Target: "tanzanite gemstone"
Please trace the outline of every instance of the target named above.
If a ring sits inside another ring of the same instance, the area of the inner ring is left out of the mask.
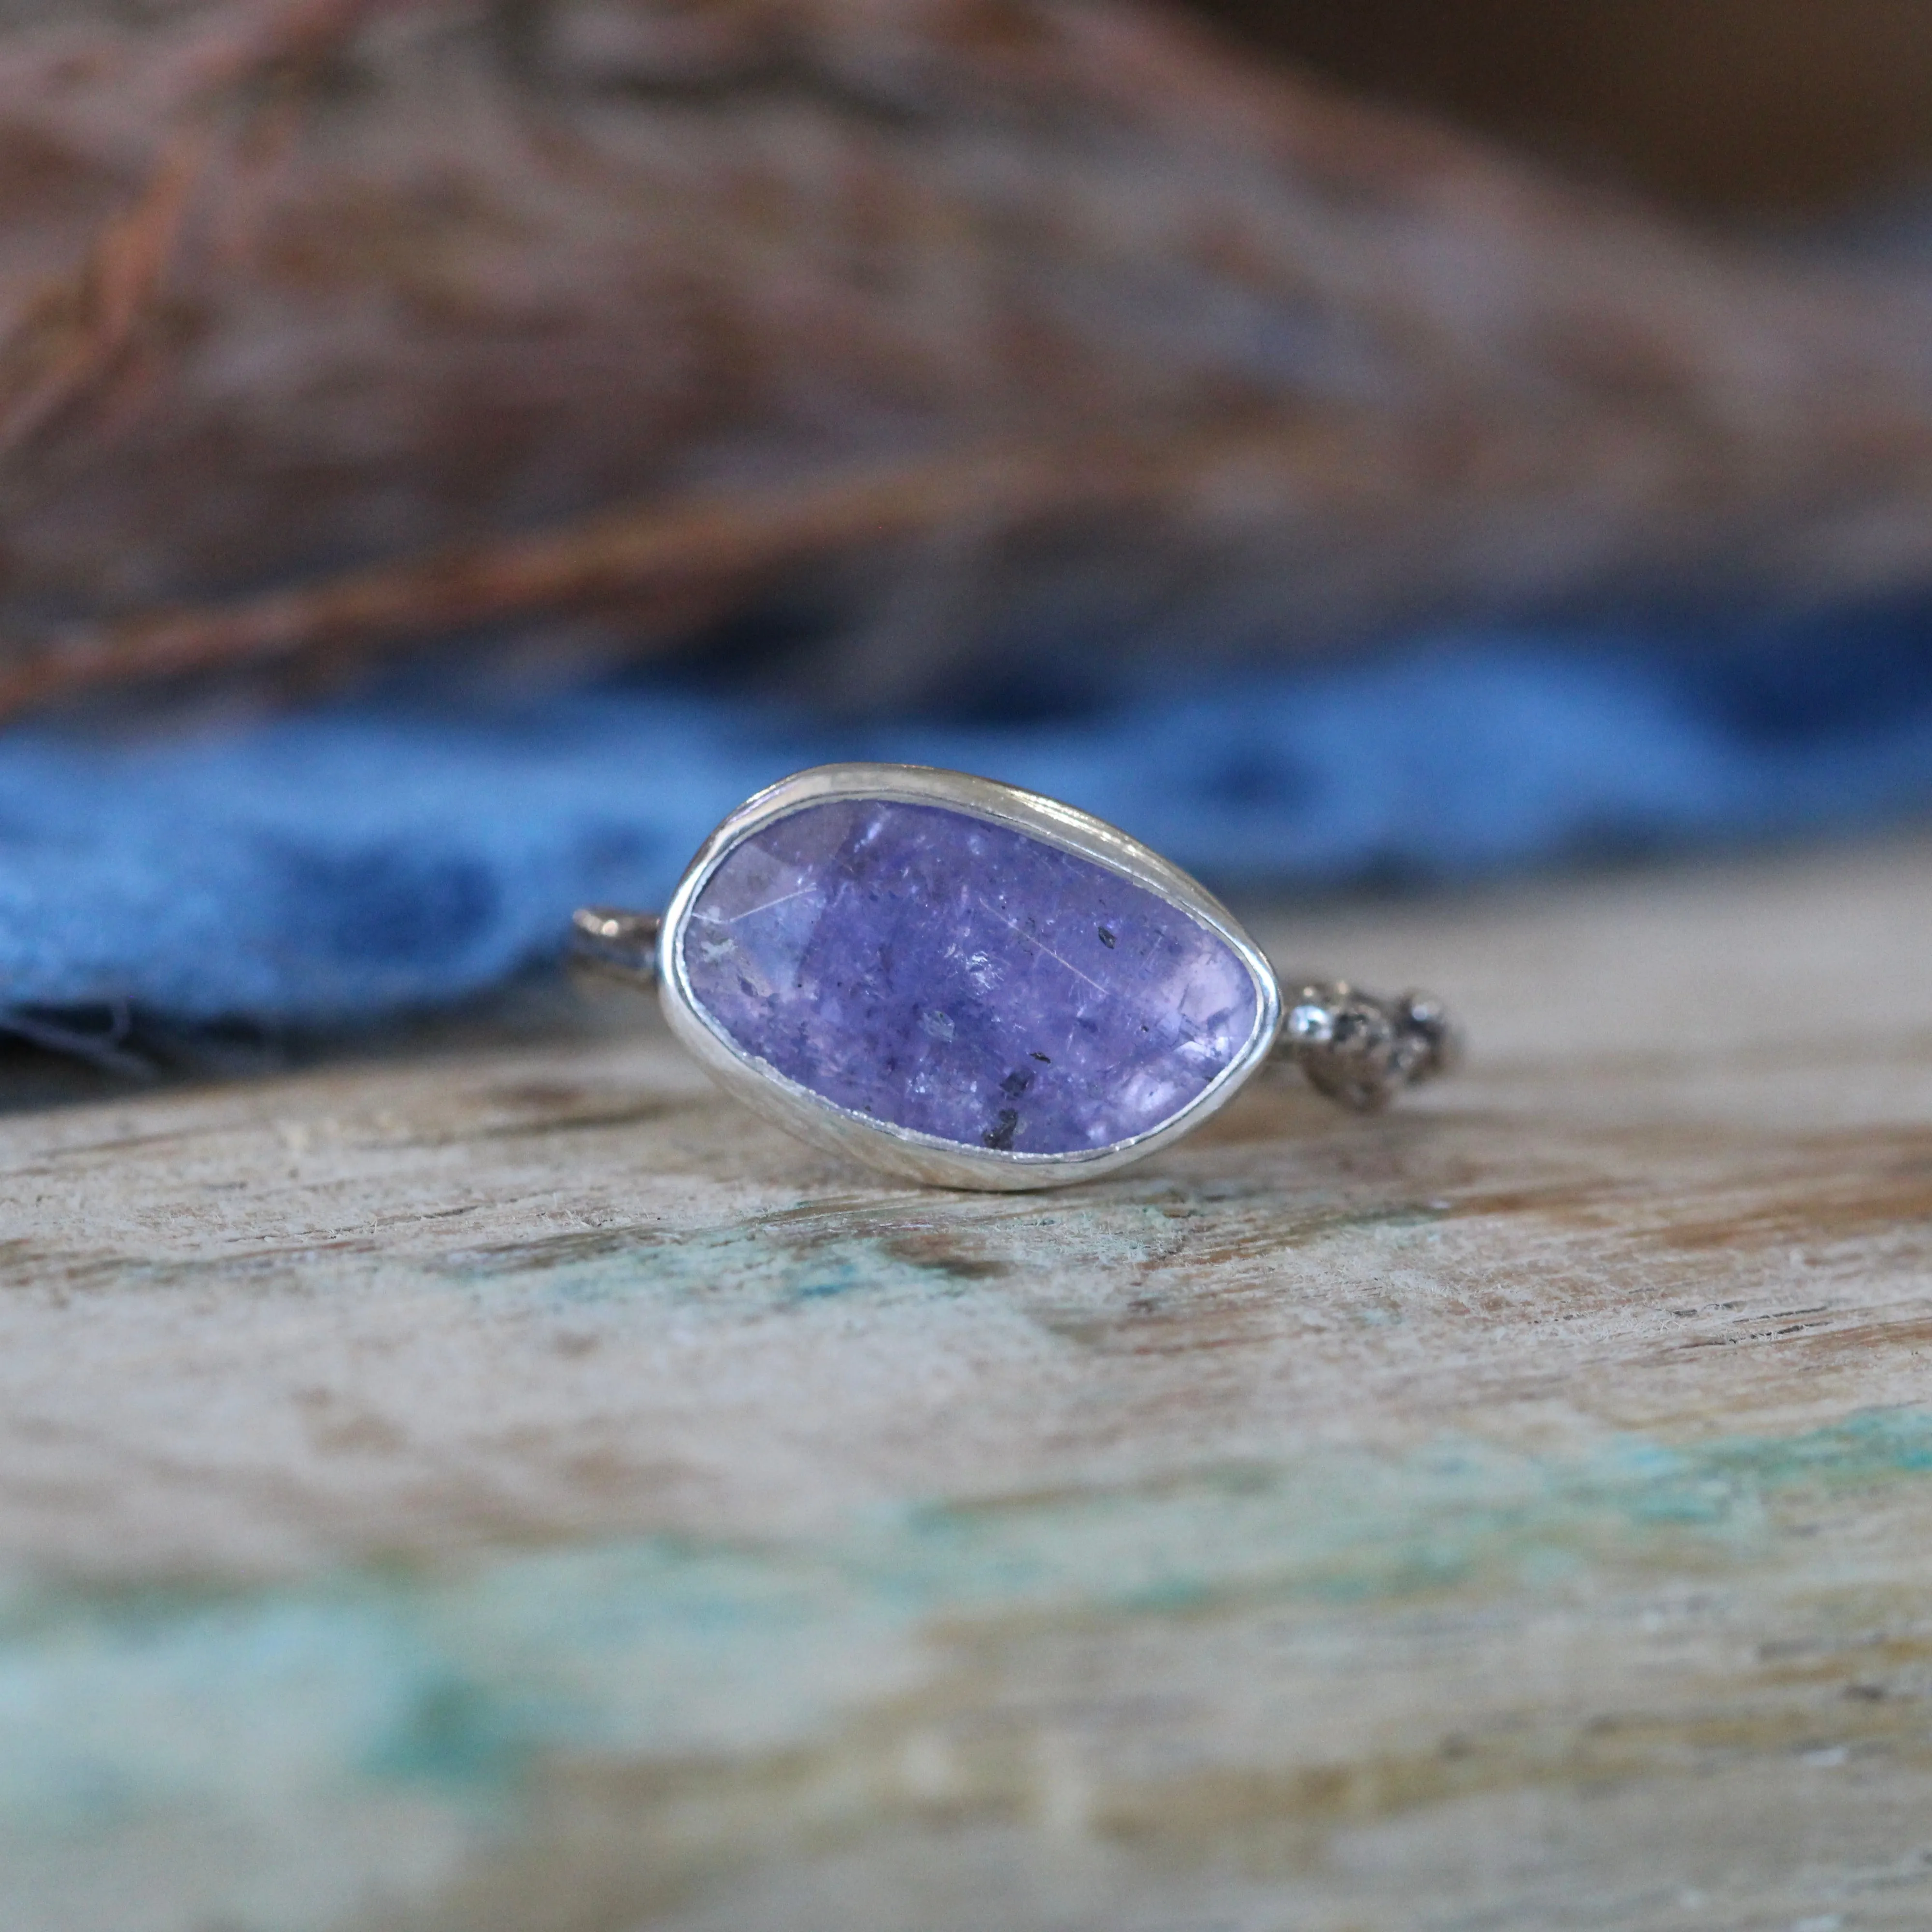
[[[1187,911],[1102,866],[1014,828],[938,806],[859,798],[809,804],[762,827],[730,850],[694,898],[680,940],[686,983],[709,1022],[738,1048],[841,1108],[966,1147],[1048,1156],[1107,1148],[1156,1130],[1193,1102],[1252,1043],[1261,1004],[1253,974],[1236,950]]]

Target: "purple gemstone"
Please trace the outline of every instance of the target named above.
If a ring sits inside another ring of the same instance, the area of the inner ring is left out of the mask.
[[[730,851],[697,896],[680,940],[686,976],[695,1001],[730,1041],[815,1094],[851,1112],[967,1146],[1048,1155],[1107,1147],[1157,1128],[1186,1106],[1247,1048],[1258,1021],[1258,995],[1250,971],[1233,947],[1186,912],[1110,870],[1013,829],[936,806],[849,799],[808,806],[762,828]]]

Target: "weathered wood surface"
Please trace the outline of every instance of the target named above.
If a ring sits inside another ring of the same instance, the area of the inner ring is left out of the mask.
[[[1932,1919],[1932,846],[1279,922],[1281,957],[1433,982],[1466,1009],[1478,1048],[1466,1073],[1384,1120],[1342,1120],[1289,1084],[1245,1096],[1204,1135],[1133,1174],[1048,1199],[970,1197],[881,1185],[793,1145],[712,1094],[656,1028],[618,1010],[574,1034],[15,1114],[0,1124],[8,1246],[0,1325],[0,1920],[13,1932],[975,1932],[992,1926],[1123,1932],[1922,1927]]]

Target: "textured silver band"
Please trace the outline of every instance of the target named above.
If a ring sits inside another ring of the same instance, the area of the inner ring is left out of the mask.
[[[1402,1088],[1449,1071],[1460,1054],[1460,1038],[1441,1000],[1414,989],[1391,999],[1371,994],[1343,980],[1282,984],[1285,1013],[1275,1057],[1293,1060],[1318,1091],[1358,1112],[1373,1112],[1387,1105]]]

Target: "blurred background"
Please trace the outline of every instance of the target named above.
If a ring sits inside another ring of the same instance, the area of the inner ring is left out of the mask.
[[[1346,8],[1208,0],[1202,10],[1261,49],[1306,64],[1348,87],[1443,116],[1574,172],[1645,192],[1690,213],[1780,220],[1842,216],[1922,188],[1932,165],[1932,131],[1924,109],[1932,82],[1932,28],[1913,0],[1850,0],[1826,9],[1796,0],[1704,0],[1693,8],[1659,0],[1546,8],[1526,0],[1472,0],[1450,10],[1416,0],[1371,0]]]
[[[718,0],[182,0],[155,8],[20,0],[0,10],[0,959],[16,1037],[126,1067],[224,1036],[276,1040],[466,1002],[552,960],[574,903],[660,899],[707,827],[744,795],[799,765],[857,754],[967,766],[1070,798],[1250,898],[1448,884],[1899,824],[1932,806],[1932,15],[1908,0],[1646,0],[1554,8],[1517,0],[1129,7],[1020,0],[830,0],[752,8]]]

